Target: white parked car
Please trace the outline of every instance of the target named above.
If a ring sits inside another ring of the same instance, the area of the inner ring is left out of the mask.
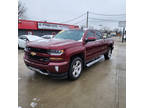
[[[54,35],[45,35],[41,37],[45,39],[50,39],[54,37]]]
[[[22,35],[18,37],[18,47],[21,48],[25,48],[27,42],[31,41],[35,41],[38,40],[43,39],[43,38],[33,35]]]

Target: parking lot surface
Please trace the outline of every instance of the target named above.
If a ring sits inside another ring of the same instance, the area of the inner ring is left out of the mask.
[[[125,108],[126,106],[126,73],[126,44],[120,42],[122,41],[118,38],[114,38],[115,40],[114,50],[111,59],[106,61],[103,59],[89,68],[85,69],[79,79],[75,81],[61,80],[52,79],[46,76],[38,74],[28,69],[25,65],[23,59],[24,54],[23,50],[19,50],[18,55],[18,104],[20,108]]]

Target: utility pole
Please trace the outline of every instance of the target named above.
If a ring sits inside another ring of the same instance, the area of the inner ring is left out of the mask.
[[[89,12],[87,10],[87,15],[86,24],[87,29],[88,27],[88,22]]]

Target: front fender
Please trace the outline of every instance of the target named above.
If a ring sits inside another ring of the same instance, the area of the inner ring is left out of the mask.
[[[65,54],[66,60],[70,62],[70,58],[74,55],[82,53],[84,54],[84,58],[85,56],[85,48],[81,46],[76,46],[78,47],[74,47],[67,49]]]

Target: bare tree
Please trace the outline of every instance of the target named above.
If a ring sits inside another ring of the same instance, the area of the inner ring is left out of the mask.
[[[21,19],[25,18],[25,15],[26,9],[20,0],[19,2],[18,0],[18,18],[23,18]]]

